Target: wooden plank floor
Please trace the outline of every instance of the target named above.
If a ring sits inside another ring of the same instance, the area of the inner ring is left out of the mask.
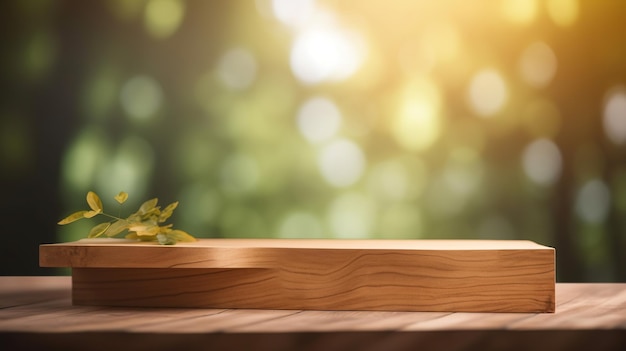
[[[121,345],[137,350],[178,348],[183,349],[237,349],[286,350],[296,348],[302,350],[364,349],[409,350],[418,345],[444,346],[451,350],[464,350],[468,348],[495,349],[503,347],[510,349],[532,348],[537,349],[605,349],[626,350],[626,284],[556,284],[557,306],[556,313],[479,313],[332,311],[196,309],[152,308],[118,308],[71,305],[70,277],[0,277],[0,345],[13,345],[35,349],[83,349],[88,345],[92,350],[117,348]]]

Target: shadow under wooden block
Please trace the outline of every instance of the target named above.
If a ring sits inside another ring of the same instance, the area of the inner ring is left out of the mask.
[[[106,239],[60,244],[41,245],[40,250],[40,265],[47,267],[72,267],[73,303],[85,305],[182,307],[343,310],[486,312],[555,312],[555,250],[529,241],[437,240],[354,240],[202,239],[194,243],[171,246]]]

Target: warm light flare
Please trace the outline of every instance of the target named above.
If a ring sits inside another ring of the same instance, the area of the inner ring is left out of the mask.
[[[425,81],[419,81],[413,84],[410,84],[400,96],[398,108],[393,120],[391,122],[391,130],[392,134],[400,145],[408,150],[415,151],[425,150],[433,144],[439,136],[440,130],[440,118],[439,114],[440,102],[440,98],[438,90],[432,83]]]
[[[626,51],[620,30],[624,28],[624,5],[619,1],[544,0],[411,1],[343,0],[244,0],[216,1],[154,0],[107,0],[99,6],[71,6],[59,1],[25,1],[6,7],[10,49],[3,51],[5,95],[0,143],[0,168],[9,182],[17,181],[5,203],[18,204],[15,213],[30,213],[19,189],[40,189],[27,182],[58,174],[60,181],[43,183],[42,194],[88,191],[117,193],[121,188],[138,196],[150,192],[181,198],[180,224],[201,236],[232,237],[250,236],[316,238],[450,238],[531,239],[561,248],[582,268],[563,280],[623,278],[609,249],[619,235],[620,218],[626,218]],[[84,235],[62,233],[58,238],[65,241]],[[607,267],[605,276],[590,276]],[[75,207],[58,198],[62,206]],[[561,245],[569,235],[571,245]]]
[[[332,100],[322,97],[316,97],[308,100],[301,106],[297,116],[297,122],[298,128],[302,135],[309,141],[313,143],[319,143],[328,140],[336,134],[340,127],[342,118],[339,110]]]
[[[293,45],[290,58],[291,67],[297,78],[305,84],[316,84],[327,81],[340,81],[353,75],[360,67],[364,59],[364,43],[356,33],[327,26],[310,28],[304,31],[297,36]]]
[[[530,23],[534,20],[537,15],[538,9],[538,5],[537,0],[501,0],[501,9],[503,17],[507,20],[511,22],[516,24],[525,25]]]
[[[480,70],[473,78],[469,87],[468,97],[470,106],[476,114],[482,117],[491,117],[502,109],[508,98],[508,91],[504,80],[499,72],[491,68]]]
[[[578,0],[548,0],[546,3],[548,13],[550,17],[554,22],[556,24],[563,27],[567,27],[573,25],[576,21],[578,17],[579,13],[579,4]]]
[[[547,86],[552,81],[557,69],[557,58],[552,49],[545,42],[536,42],[531,44],[525,49],[520,58],[519,65],[519,70],[523,80],[533,87],[540,88]]]
[[[146,5],[145,14],[145,27],[149,34],[158,39],[164,39],[173,35],[182,23],[184,17],[185,11],[184,3],[180,0],[149,0]],[[129,3],[133,1],[125,1]]]
[[[359,146],[350,140],[342,139],[333,142],[322,149],[319,156],[319,168],[325,180],[334,187],[342,188],[352,185],[360,179],[365,169],[366,165],[365,155]]]

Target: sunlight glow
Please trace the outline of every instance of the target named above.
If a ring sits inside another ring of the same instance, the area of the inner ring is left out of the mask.
[[[390,160],[378,164],[373,167],[370,173],[369,182],[369,186],[373,194],[375,194],[377,199],[394,201],[405,199],[409,192],[410,184],[414,183],[416,180],[410,176],[406,168],[401,162],[394,160]]]
[[[218,74],[223,83],[228,87],[234,90],[243,90],[249,87],[254,81],[256,77],[257,67],[256,61],[252,53],[245,49],[241,48],[234,48],[225,53],[220,59],[218,69]]]
[[[534,182],[543,186],[549,186],[555,183],[560,177],[562,166],[562,156],[560,151],[556,144],[550,140],[546,139],[537,139],[525,147],[522,157],[522,164],[525,174]]]
[[[411,151],[419,151],[424,150],[431,146],[438,139],[440,132],[440,124],[439,115],[440,99],[439,92],[433,84],[425,81],[421,81],[409,86],[400,97],[399,106],[391,125],[391,130],[392,134],[401,146]]]
[[[507,20],[515,24],[525,25],[526,24],[530,24],[535,18],[537,16],[538,8],[537,0],[501,0],[501,9],[503,17]]]
[[[297,122],[298,128],[302,135],[311,143],[319,143],[330,139],[337,133],[341,125],[341,113],[333,101],[323,97],[315,97],[306,101],[301,107],[297,116]]]
[[[331,82],[344,80],[354,74],[359,68],[363,62],[365,53],[363,40],[355,33],[327,25],[310,28],[298,34],[291,50],[290,63],[293,72],[300,81],[306,84],[311,85],[329,81]]]
[[[92,127],[81,130],[75,139],[71,143],[63,158],[62,165],[63,178],[68,186],[75,190],[85,191],[92,187],[100,165],[106,164],[108,160],[109,154],[106,135],[101,129]]]
[[[161,107],[163,98],[163,94],[160,86],[154,78],[146,76],[135,76],[127,81],[123,86],[120,93],[120,101],[123,109],[130,118],[137,121],[145,121],[151,119]]]
[[[507,87],[501,75],[494,69],[488,68],[482,70],[475,75],[470,83],[468,95],[470,106],[477,115],[484,117],[489,117],[495,114],[501,110],[505,104],[508,98],[508,94]]]
[[[609,91],[606,96],[603,117],[603,122],[604,130],[608,138],[614,143],[620,145],[626,143],[626,90],[622,87],[617,87],[610,90]]]
[[[105,166],[99,168],[99,172],[96,176],[97,182],[97,189],[101,189],[102,193],[111,194],[116,194],[122,189],[140,198],[146,193],[149,184],[149,180],[154,167],[155,153],[148,141],[138,136],[128,136],[122,140],[115,152]]]
[[[566,27],[570,26],[577,20],[579,13],[579,5],[578,0],[547,0],[546,7],[547,5],[547,11],[550,17],[554,23],[562,27]]]
[[[322,149],[319,158],[319,164],[320,170],[325,180],[330,184],[336,187],[346,187],[352,185],[360,179],[365,169],[366,165],[365,157],[360,147],[353,142],[346,139],[342,139],[333,142]]]
[[[553,50],[548,45],[543,42],[535,42],[528,46],[521,55],[519,63],[519,70],[521,75],[525,82],[534,87],[539,88],[545,87],[552,81],[557,69],[557,60]]]
[[[149,34],[158,39],[162,39],[167,38],[174,34],[179,27],[183,20],[185,10],[184,3],[179,0],[151,0],[146,4],[145,15],[145,26]]]
[[[352,192],[340,195],[330,204],[328,216],[328,222],[332,233],[335,238],[351,239],[360,238],[368,238],[372,234],[376,221],[376,207],[374,202],[366,196],[357,192]]]
[[[271,3],[272,10],[276,18],[283,23],[289,26],[299,26],[305,24],[314,14],[316,6],[315,0],[272,0]]]
[[[422,40],[423,44],[432,50],[437,60],[443,62],[452,60],[457,57],[460,49],[461,43],[460,35],[456,27],[449,23],[441,22],[436,24],[426,27]]]

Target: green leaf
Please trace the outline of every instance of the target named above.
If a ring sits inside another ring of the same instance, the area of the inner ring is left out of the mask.
[[[154,241],[156,240],[156,236],[138,236],[136,232],[130,232],[124,237],[127,239],[143,241]]]
[[[88,234],[89,239],[105,235],[110,238],[126,232],[125,238],[142,241],[157,241],[163,245],[172,245],[178,242],[191,242],[196,240],[194,237],[183,231],[172,229],[172,224],[164,225],[160,226],[159,223],[162,223],[172,216],[173,212],[177,207],[179,203],[175,202],[171,203],[162,211],[160,206],[157,206],[158,199],[154,198],[144,202],[137,211],[129,216],[125,219],[118,218],[104,213],[101,199],[95,192],[89,191],[86,196],[90,209],[76,212],[66,217],[57,223],[60,225],[68,224],[83,218],[91,218],[99,214],[103,214],[109,217],[116,218],[116,220],[99,224],[93,227]],[[122,205],[128,198],[127,192],[121,192],[113,198]]]
[[[128,199],[128,195],[127,193],[122,191],[117,195],[114,197],[116,201],[120,204],[122,204]]]
[[[88,203],[90,207],[93,211],[102,212],[103,210],[103,206],[101,201],[97,194],[92,191],[89,191],[86,197]]]
[[[139,240],[138,236],[137,236],[136,232],[132,232],[128,233],[125,237],[127,239],[135,240]]]
[[[159,227],[155,225],[151,224],[135,224],[128,227],[129,231],[135,232],[139,237],[146,236],[152,236],[156,235],[159,231]]]
[[[90,231],[88,235],[88,238],[95,238],[101,235],[108,229],[111,224],[110,222],[107,222],[96,225]]]
[[[84,216],[86,218],[92,218],[102,212],[100,211],[85,211]]]
[[[176,244],[176,240],[171,237],[167,234],[157,234],[157,239],[160,245],[172,245]]]
[[[167,224],[169,225],[159,226],[159,233],[163,233],[165,234],[169,233],[172,229],[173,224]]]
[[[85,218],[85,214],[89,211],[82,210],[84,211],[78,211],[66,217],[57,223],[57,224],[62,225],[68,224],[83,218]]]
[[[157,206],[144,213],[142,215],[143,220],[150,220],[156,223],[161,213],[160,208],[161,207]]]
[[[136,213],[134,213],[130,215],[125,219],[130,223],[137,223],[141,222],[141,217]]]
[[[138,214],[143,215],[153,210],[156,206],[158,202],[158,198],[153,198],[153,199],[146,201],[141,205],[138,211]]]
[[[111,224],[104,234],[108,237],[112,237],[117,235],[129,228],[129,223],[125,220],[117,220]]]
[[[166,234],[169,237],[179,242],[193,242],[197,240],[192,236],[186,232],[181,230],[171,230],[170,232]]]
[[[174,202],[166,207],[163,211],[161,211],[158,221],[158,222],[162,223],[166,221],[172,215],[174,210],[177,208],[178,204],[178,202]]]

